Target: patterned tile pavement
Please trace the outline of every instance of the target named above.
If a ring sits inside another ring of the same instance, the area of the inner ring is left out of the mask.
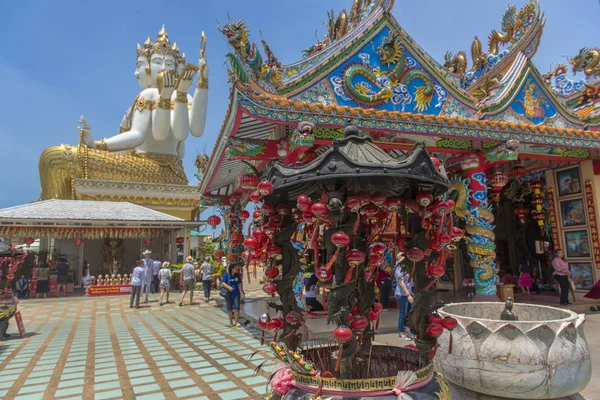
[[[22,301],[20,306],[28,336],[24,339],[17,338],[0,343],[0,398],[21,400],[50,399],[214,399],[224,400],[265,398],[268,369],[253,377],[255,367],[265,360],[266,352],[252,355],[261,349],[258,332],[251,328],[228,328],[226,314],[212,302],[206,304],[198,292],[195,296],[196,305],[189,306],[189,300],[182,309],[172,302],[160,308],[157,295],[151,295],[150,304],[137,310],[129,308],[129,296],[91,298],[79,297]],[[254,301],[264,293],[252,287],[248,292],[249,301]],[[16,326],[12,321],[8,333],[16,334]],[[170,301],[178,301],[178,293],[173,293]]]

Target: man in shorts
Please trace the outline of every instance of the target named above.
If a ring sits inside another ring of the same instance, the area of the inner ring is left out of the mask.
[[[190,294],[190,304],[193,304],[194,284],[195,280],[194,277],[195,273],[195,269],[192,263],[194,259],[190,256],[188,256],[184,265],[181,270],[180,277],[180,284],[182,288],[182,295],[178,306],[183,307],[183,301],[188,291]]]

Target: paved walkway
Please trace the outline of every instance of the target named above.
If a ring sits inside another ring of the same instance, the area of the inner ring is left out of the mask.
[[[253,378],[255,367],[264,361],[267,353],[263,352],[250,358],[260,347],[257,331],[247,328],[227,328],[227,316],[222,310],[196,296],[198,304],[181,308],[173,303],[160,307],[156,296],[151,296],[151,304],[138,310],[129,309],[129,296],[27,300],[20,304],[27,332],[32,332],[24,339],[17,338],[0,343],[0,398],[7,399],[197,399],[264,399],[269,368]],[[17,330],[14,319],[8,333],[16,334]],[[177,296],[172,296],[171,301],[179,300]]]

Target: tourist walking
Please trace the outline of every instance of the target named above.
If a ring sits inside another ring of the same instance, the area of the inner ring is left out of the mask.
[[[229,327],[240,327],[239,321],[240,299],[242,294],[244,294],[242,277],[241,277],[239,265],[231,265],[228,272],[223,276],[221,285],[229,291],[225,297],[226,303],[226,308],[229,318]]]
[[[531,277],[531,269],[529,263],[529,261],[522,257],[519,267],[519,273],[520,273],[518,282],[522,292],[521,294],[525,294],[530,295],[530,290],[533,283]]]
[[[40,265],[37,276],[36,291],[36,297],[38,298],[42,297],[46,297],[46,295],[49,291],[49,268],[48,263],[44,261]]]
[[[190,304],[193,304],[194,285],[195,277],[195,269],[192,263],[193,259],[191,256],[188,256],[184,265],[181,270],[180,277],[180,284],[182,288],[182,293],[180,301],[178,306],[182,307],[185,296],[189,291],[190,295]]]
[[[383,310],[387,311],[389,306],[389,300],[392,290],[392,283],[391,274],[387,270],[385,265],[381,265],[378,269],[376,279],[378,286],[380,294],[380,300]]]
[[[214,271],[214,267],[212,263],[210,263],[210,257],[205,257],[205,260],[201,267],[202,275],[202,282],[205,299],[206,302],[210,301],[211,288],[212,280],[212,276]]]
[[[142,284],[144,279],[144,269],[143,267],[144,263],[142,260],[138,260],[134,269],[131,275],[131,289],[130,308],[133,308],[134,299],[135,297],[135,307],[139,308],[140,297],[141,293]]]
[[[569,279],[571,275],[568,264],[564,259],[564,251],[558,248],[555,252],[555,256],[552,263],[554,270],[554,277],[555,281],[559,284],[560,290],[560,305],[568,305],[572,304],[568,301],[569,287]]]
[[[159,277],[159,272],[161,269],[162,264],[158,257],[156,257],[153,262],[153,276],[152,289],[152,293],[159,293],[159,284],[160,286]]]
[[[411,293],[411,289],[413,284],[410,280],[410,276],[408,272],[404,270],[403,263],[404,257],[400,252],[397,256],[397,262],[394,274],[397,284],[395,290],[395,295],[398,305],[399,312],[398,321],[398,329],[399,337],[404,340],[411,340],[406,331],[405,330],[405,323],[409,307],[409,303],[413,304],[413,298]]]
[[[166,291],[166,301],[165,303],[169,304],[170,280],[172,276],[172,273],[170,269],[170,262],[164,262],[161,269],[159,271],[158,276],[160,281],[159,285],[160,289],[160,306],[164,305],[163,304],[163,296]]]
[[[57,290],[56,297],[60,295],[61,288],[65,297],[67,296],[67,287],[69,271],[70,270],[69,265],[65,257],[60,257],[59,262],[57,266]]]
[[[150,258],[151,252],[150,250],[145,250],[143,254],[144,254],[143,264],[144,266],[144,273],[142,285],[142,294],[144,297],[144,303],[148,303],[148,300],[153,277],[153,260]]]

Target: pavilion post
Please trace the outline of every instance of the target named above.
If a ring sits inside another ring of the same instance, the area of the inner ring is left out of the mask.
[[[183,226],[183,236],[184,240],[183,245],[183,256],[184,262],[188,254],[188,243],[187,230],[187,226]]]
[[[494,230],[494,215],[489,206],[485,171],[479,155],[475,154],[468,154],[460,163],[465,176],[459,185],[463,190],[466,198],[464,212],[461,216],[466,220],[467,248],[470,259],[470,264],[473,269],[477,296],[496,296],[496,287],[497,277],[495,269],[496,248]]]

